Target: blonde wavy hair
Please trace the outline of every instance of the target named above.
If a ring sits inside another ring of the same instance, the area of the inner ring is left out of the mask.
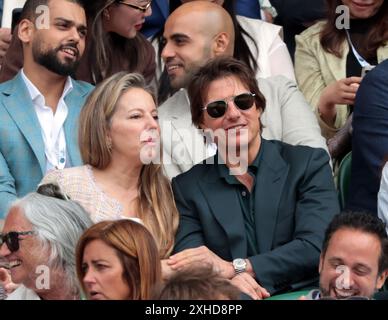
[[[124,93],[132,88],[139,88],[149,93],[153,98],[156,104],[156,99],[151,87],[147,86],[142,75],[135,73],[120,72],[108,78],[99,84],[89,96],[83,108],[80,116],[79,131],[79,145],[83,162],[101,170],[105,169],[111,161],[111,150],[108,146],[107,139],[112,117],[117,109],[117,103],[119,99]],[[138,217],[143,220],[144,224],[153,234],[158,245],[161,258],[166,258],[171,252],[173,248],[175,235],[178,224],[178,212],[176,207],[170,182],[163,172],[162,161],[158,164],[151,163],[143,165],[138,183],[138,197],[136,203]]]

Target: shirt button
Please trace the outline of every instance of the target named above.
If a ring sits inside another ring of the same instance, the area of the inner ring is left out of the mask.
[[[65,159],[64,158],[60,158],[60,163],[62,163],[62,165],[65,161]]]
[[[246,196],[246,191],[242,191],[242,196],[246,197],[244,196]]]

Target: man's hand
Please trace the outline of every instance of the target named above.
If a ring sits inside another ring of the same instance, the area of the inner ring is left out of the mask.
[[[261,300],[269,297],[270,295],[268,291],[263,287],[261,287],[251,275],[246,272],[243,272],[238,274],[232,278],[231,283],[235,286],[242,292],[250,296],[252,299],[257,300]]]
[[[13,292],[19,285],[16,284],[12,282],[10,274],[8,270],[4,268],[0,268],[0,286],[1,284],[4,288],[7,294],[9,294]]]
[[[168,259],[164,259],[162,260],[161,261],[162,279],[164,280],[168,280],[174,274],[174,270],[168,265]]]
[[[9,28],[0,28],[0,65],[2,64],[3,60],[3,59],[10,44],[12,38],[11,31]]]
[[[181,270],[196,264],[201,265],[210,265],[213,269],[215,271],[225,278],[230,279],[234,276],[234,269],[231,262],[227,262],[219,257],[205,246],[200,247],[191,249],[187,249],[173,255],[167,260],[167,264],[174,270]]]

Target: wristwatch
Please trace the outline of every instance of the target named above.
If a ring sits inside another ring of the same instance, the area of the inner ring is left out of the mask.
[[[241,258],[237,258],[233,260],[232,264],[236,274],[238,274],[246,271],[247,265],[246,260]]]

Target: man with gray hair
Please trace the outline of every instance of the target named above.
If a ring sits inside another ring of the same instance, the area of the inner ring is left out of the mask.
[[[0,256],[4,256],[8,264],[12,281],[20,286],[6,299],[13,300],[64,300],[79,299],[80,292],[75,269],[75,248],[81,235],[92,223],[88,213],[77,203],[70,200],[59,192],[57,185],[42,185],[37,192],[31,193],[13,203],[5,221],[4,229],[0,236]]]

